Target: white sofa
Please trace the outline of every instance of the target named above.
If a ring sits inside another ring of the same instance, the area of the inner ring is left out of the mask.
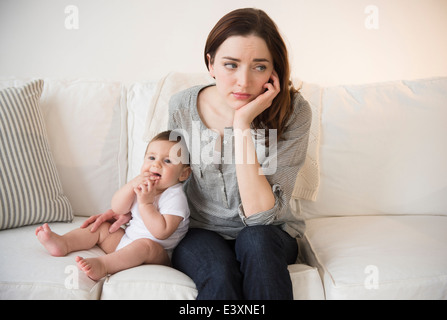
[[[300,257],[296,264],[289,266],[295,299],[447,299],[447,144],[444,140],[447,136],[447,77],[354,86],[322,87],[304,82],[300,84],[302,94],[311,104],[313,117],[308,156],[305,166],[298,176],[295,189],[308,190],[306,199],[292,199],[291,204],[306,218],[307,230],[305,237],[300,240]],[[45,79],[39,107],[42,114],[51,151],[64,194],[71,205],[74,216],[73,222],[50,222],[53,231],[64,233],[80,225],[85,217],[105,211],[109,208],[111,196],[117,188],[138,173],[147,138],[166,126],[168,100],[171,93],[196,84],[211,81],[205,74],[171,74],[157,82],[137,83],[127,86],[115,81]],[[60,258],[50,256],[34,237],[35,224],[0,230],[0,299],[195,299],[197,291],[191,279],[175,269],[162,266],[146,265],[119,272],[96,283],[77,270],[74,255],[91,256],[105,254],[98,248]],[[0,89],[23,85],[29,79],[2,79]]]

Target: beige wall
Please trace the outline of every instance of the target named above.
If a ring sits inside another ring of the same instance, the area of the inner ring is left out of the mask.
[[[82,78],[105,78],[130,83],[134,81],[156,80],[171,71],[190,72],[206,72],[201,53],[207,34],[220,17],[234,8],[255,6],[264,10],[276,21],[288,43],[291,55],[294,76],[310,82],[325,84],[338,84],[359,83],[438,76],[447,76],[447,0],[204,0],[0,0],[0,76]]]

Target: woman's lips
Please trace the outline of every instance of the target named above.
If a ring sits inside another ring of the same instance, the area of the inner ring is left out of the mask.
[[[246,100],[250,99],[251,95],[251,94],[236,92],[232,94],[234,95],[233,96],[238,100]]]

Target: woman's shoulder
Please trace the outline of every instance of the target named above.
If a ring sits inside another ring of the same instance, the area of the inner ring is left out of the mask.
[[[302,96],[300,92],[296,92],[292,100],[292,113],[289,119],[288,126],[294,126],[294,127],[309,123],[310,124],[312,117],[312,111],[309,102]]]
[[[192,105],[196,105],[199,92],[204,88],[208,86],[206,85],[197,85],[183,90],[172,95],[172,96],[169,103],[171,111],[172,110],[180,108],[190,107]]]

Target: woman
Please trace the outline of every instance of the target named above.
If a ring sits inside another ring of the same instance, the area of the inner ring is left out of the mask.
[[[310,106],[291,85],[287,50],[274,22],[263,11],[255,9],[238,9],[224,16],[209,34],[205,48],[205,62],[211,75],[216,81],[215,85],[193,87],[173,96],[170,102],[169,129],[178,129],[190,142],[192,175],[185,186],[191,212],[190,229],[173,253],[172,265],[193,279],[198,289],[198,299],[293,299],[292,286],[287,266],[296,262],[298,251],[296,238],[304,233],[304,223],[302,219],[293,215],[289,203],[297,173],[304,163],[311,120]],[[109,212],[102,220],[114,214]]]

